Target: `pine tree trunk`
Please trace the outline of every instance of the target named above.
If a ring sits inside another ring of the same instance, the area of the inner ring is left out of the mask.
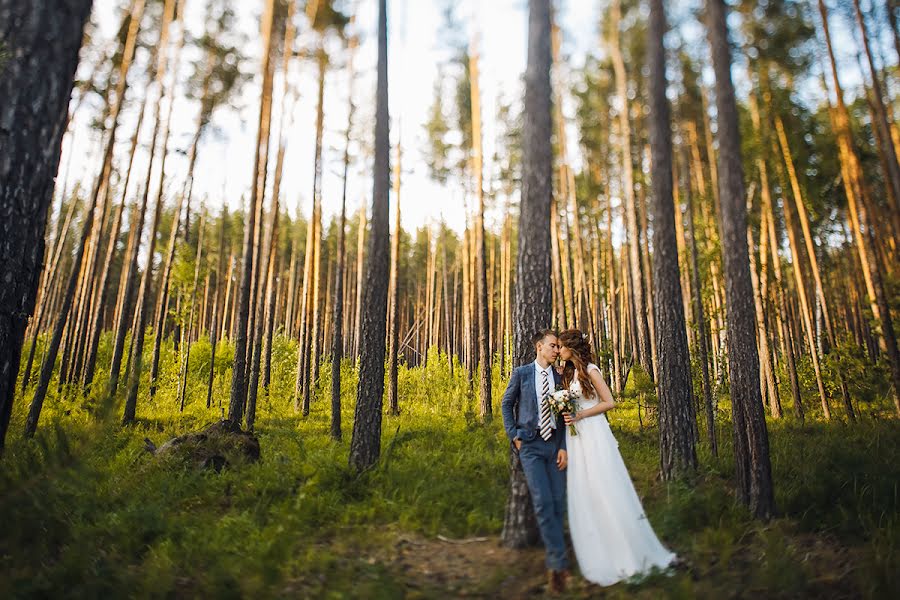
[[[685,161],[688,171],[688,184],[686,188],[688,195],[686,199],[687,209],[687,222],[690,241],[691,272],[692,278],[694,319],[697,326],[697,339],[698,359],[701,369],[701,381],[703,389],[703,399],[705,412],[707,435],[713,457],[718,457],[718,448],[715,424],[715,413],[710,382],[708,349],[707,344],[708,335],[706,330],[707,324],[702,301],[702,285],[700,277],[698,254],[698,247],[694,221],[693,199],[691,195],[690,159],[686,157]]]
[[[202,208],[198,229],[197,252],[195,260],[195,266],[191,290],[190,308],[186,325],[187,334],[184,345],[184,356],[179,375],[179,391],[180,411],[183,412],[186,400],[190,359],[190,352],[193,339],[193,330],[194,316],[197,299],[197,289],[199,282],[200,269],[203,257],[203,251],[205,216],[205,208]],[[177,220],[172,223],[174,229]]]
[[[857,22],[859,27],[872,82],[872,102],[874,110],[873,128],[880,132],[876,139],[884,160],[885,171],[884,176],[886,185],[890,191],[887,195],[891,204],[890,214],[895,235],[900,235],[900,167],[892,140],[891,131],[878,71],[875,66],[870,45],[868,32],[859,0],[853,0]]]
[[[651,0],[649,25],[647,37],[649,52],[649,98],[651,113],[649,123],[652,158],[651,162],[654,260],[653,265],[655,318],[657,341],[666,350],[659,355],[657,388],[659,399],[660,462],[663,480],[672,480],[697,469],[697,459],[694,441],[694,424],[690,362],[684,318],[674,214],[672,171],[672,147],[669,103],[666,94],[665,52],[663,41],[667,26],[663,0]]]
[[[365,273],[365,245],[367,221],[367,211],[364,203],[362,203],[359,210],[359,221],[357,235],[356,269],[357,271],[354,324],[353,328],[354,334],[353,356],[355,363],[359,361],[361,349],[361,335],[363,303],[363,288]]]
[[[551,210],[552,148],[547,142],[551,137],[551,29],[550,4],[548,0],[529,0],[528,58],[525,79],[524,113],[522,139],[523,144],[522,185],[514,317],[514,346],[513,365],[526,364],[534,355],[530,340],[535,331],[547,327],[552,317],[550,242],[547,230]],[[519,548],[536,544],[538,536],[530,495],[518,455],[510,447],[509,458],[511,477],[501,540],[506,547]]]
[[[50,380],[64,330],[69,316],[85,254],[85,247],[89,239],[93,225],[96,207],[104,180],[108,181],[119,114],[121,110],[126,89],[125,79],[134,55],[138,26],[137,22],[128,31],[116,92],[116,103],[112,112],[112,121],[102,161],[101,174],[94,186],[89,202],[89,208],[85,216],[81,236],[64,298],[58,313],[57,320],[49,347],[43,361],[40,377],[26,422],[26,435],[31,436],[35,433],[43,402]],[[133,8],[135,14],[143,14],[143,3],[139,1]],[[0,429],[5,429],[5,425],[0,425]],[[43,250],[42,243],[39,249]],[[64,108],[61,113],[65,115]],[[0,302],[1,307],[5,302]]]
[[[621,11],[621,0],[613,0],[610,19],[610,49],[615,75],[616,91],[619,102],[619,113],[618,122],[621,139],[620,153],[622,166],[622,181],[624,200],[623,208],[628,240],[630,289],[632,289],[634,309],[636,313],[637,356],[641,365],[648,374],[653,374],[649,335],[645,318],[646,308],[640,251],[640,236],[634,186],[634,178],[631,151],[631,128],[629,120],[629,102],[627,92],[627,79],[624,62],[622,56],[619,30],[622,16]]]
[[[900,415],[900,354],[882,276],[883,270],[873,237],[873,228],[877,217],[870,210],[871,202],[851,134],[849,114],[844,100],[831,40],[827,11],[823,0],[819,0],[818,4],[831,65],[832,77],[837,99],[837,109],[831,112],[838,139],[843,178],[848,199],[848,206],[872,309],[877,321],[881,323],[883,342],[890,362],[893,382],[893,396],[896,414]]]
[[[344,165],[340,221],[337,245],[337,267],[335,277],[332,350],[331,362],[332,372],[331,407],[331,419],[330,434],[332,439],[342,440],[341,415],[341,369],[344,350],[343,332],[344,316],[343,312],[344,306],[345,244],[346,216],[346,203],[352,126],[355,107],[353,100],[353,89],[354,75],[353,60],[357,44],[356,37],[351,37],[348,46],[349,53],[348,64],[349,79],[347,128],[345,140]]]
[[[727,336],[737,471],[741,498],[758,518],[769,518],[775,511],[767,433],[759,387],[759,362],[755,340],[753,296],[746,239],[747,223],[744,194],[744,185],[737,106],[731,76],[731,60],[724,0],[708,0],[706,4],[709,42],[711,47],[715,74],[718,124],[720,191],[720,225],[726,287]]]
[[[377,83],[375,130],[375,163],[372,204],[372,233],[369,246],[361,340],[365,340],[360,357],[359,382],[349,462],[358,471],[370,468],[379,459],[380,451],[386,329],[387,291],[386,281],[389,274],[389,247],[388,206],[390,178],[387,49],[387,0],[379,0]]]
[[[489,300],[487,274],[484,220],[485,205],[484,201],[482,143],[478,59],[477,46],[472,44],[469,58],[470,76],[470,90],[472,115],[473,159],[477,200],[475,230],[475,270],[477,301],[478,328],[477,335],[480,382],[480,417],[483,423],[490,422],[493,414],[492,407],[490,333]]]
[[[146,94],[142,102],[134,133],[132,137],[128,163],[124,180],[121,188],[122,192],[118,217],[109,240],[109,246],[99,289],[101,294],[105,294],[106,284],[108,280],[115,252],[119,230],[121,225],[121,213],[124,209],[126,202],[126,196],[131,174],[138,141],[145,112],[146,102]],[[99,340],[102,329],[102,323],[98,319],[92,327],[84,378],[85,394],[92,382],[95,370]],[[105,298],[101,296],[97,313],[107,304]]]
[[[401,168],[402,153],[401,146],[398,140],[393,180],[394,192],[394,234],[391,240],[391,249],[388,310],[389,338],[389,354],[388,358],[389,376],[389,386],[388,393],[390,414],[395,416],[399,414],[398,383],[399,325],[399,306],[398,295],[400,238],[402,234],[401,225],[401,210],[400,206],[401,178],[402,173]]]
[[[36,349],[38,345],[38,337],[43,328],[44,320],[47,315],[52,313],[49,309],[52,304],[53,296],[52,290],[61,284],[62,277],[61,260],[73,215],[78,203],[73,195],[61,230],[57,233],[55,246],[51,254],[52,258],[46,271],[46,275],[43,286],[45,290],[39,295],[35,305],[37,309],[37,318],[31,321],[32,340],[22,378],[21,388],[24,393],[30,381]],[[0,440],[0,448],[2,448],[2,440]]]
[[[257,225],[257,207],[262,201],[258,184],[260,177],[262,146],[267,139],[269,108],[271,104],[272,72],[270,67],[272,35],[274,16],[274,0],[267,0],[262,18],[261,28],[263,37],[262,71],[264,75],[260,101],[260,110],[251,183],[251,197],[245,229],[241,281],[235,340],[235,349],[228,416],[228,420],[237,426],[242,422],[247,392],[247,373],[248,325],[250,318],[252,277],[254,276],[253,247]]]

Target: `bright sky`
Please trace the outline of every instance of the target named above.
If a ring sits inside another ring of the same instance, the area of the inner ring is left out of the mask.
[[[464,224],[463,191],[457,182],[441,186],[430,180],[421,154],[425,144],[424,123],[433,100],[433,87],[439,64],[448,58],[447,49],[438,42],[443,20],[440,1],[390,0],[389,5],[389,87],[392,145],[401,134],[404,154],[401,199],[402,225],[408,229],[443,220],[459,232]],[[520,82],[527,56],[527,1],[521,0],[468,1],[458,3],[457,14],[466,37],[473,33],[474,24],[478,24],[485,161],[492,157],[498,96],[519,101],[522,93]],[[234,210],[250,183],[257,125],[260,77],[254,76],[236,102],[237,110],[220,108],[213,121],[219,132],[204,138],[195,172],[194,198],[207,198],[210,206],[220,207],[223,200]],[[292,214],[310,212],[313,172],[316,84],[316,65],[310,60],[297,59],[291,77],[302,94],[291,116],[281,200]],[[327,75],[325,96],[323,203],[326,219],[340,210],[343,143],[347,120],[347,74],[342,68],[345,52],[335,43],[333,57],[338,66]],[[364,0],[358,3],[357,23],[363,40],[354,61],[358,75],[354,88],[356,130],[372,137],[377,50],[375,33],[377,2]],[[558,17],[563,33],[563,55],[567,60],[557,77],[570,86],[570,72],[582,64],[587,53],[599,52],[597,31],[601,12],[599,2],[571,0],[562,3]],[[60,174],[71,173],[69,180],[96,170],[99,136],[87,130],[82,113],[74,142],[67,140]],[[256,74],[260,69],[261,37],[258,32],[262,1],[233,2],[240,28],[247,34],[245,71]],[[179,97],[174,106],[171,145],[185,152],[193,132],[197,105]],[[372,185],[371,158],[354,163],[348,189],[348,213],[356,210],[361,202],[370,203]],[[110,39],[117,26],[116,0],[96,0],[93,19],[100,27],[100,39]],[[187,0],[187,26],[195,36],[202,33],[205,0]],[[136,116],[133,108],[123,118],[118,137],[117,160],[125,156]],[[169,185],[181,185],[187,162],[183,155],[169,155]],[[578,165],[572,101],[566,98],[563,109],[569,123],[570,158]],[[845,55],[844,60],[848,88],[859,81],[854,60]],[[133,181],[142,179],[146,169],[146,152],[136,159]],[[303,29],[297,47],[311,48],[314,37]],[[684,28],[685,37],[703,36],[701,27]],[[150,144],[149,116],[141,136],[145,146]],[[487,226],[492,226],[501,215],[497,209],[487,215]],[[182,64],[182,81],[193,55],[187,52]],[[276,79],[275,110],[279,105],[281,83]],[[740,90],[740,67],[735,67],[736,79]],[[679,12],[691,9],[679,4]]]

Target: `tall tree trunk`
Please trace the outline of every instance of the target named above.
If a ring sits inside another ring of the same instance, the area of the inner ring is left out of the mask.
[[[141,105],[138,120],[131,141],[131,148],[124,181],[122,188],[119,212],[110,240],[102,276],[98,287],[101,295],[99,305],[95,310],[97,314],[107,304],[104,296],[107,282],[109,277],[118,239],[118,234],[121,223],[121,212],[125,209],[127,191],[137,147],[138,140],[144,116],[146,104],[146,94]],[[95,370],[100,334],[102,330],[102,323],[100,319],[96,319],[92,327],[84,378],[85,394],[92,382]]]
[[[26,422],[26,435],[31,436],[35,433],[43,401],[49,384],[59,347],[73,301],[79,274],[84,258],[85,245],[90,235],[93,224],[95,210],[104,180],[108,181],[118,120],[127,87],[125,80],[133,58],[139,24],[135,23],[128,31],[116,91],[116,103],[112,112],[112,121],[102,161],[101,174],[94,186],[89,203],[89,209],[85,216],[80,240],[72,270],[62,305],[59,310],[56,323],[51,341],[42,365],[40,377]],[[38,5],[35,12],[30,15],[19,14],[14,16],[24,20],[33,25],[37,23],[34,19],[48,18],[39,12],[42,7]],[[0,444],[8,421],[8,416],[3,406],[2,395],[0,395]],[[70,4],[67,8],[69,18],[77,15],[87,7],[76,7]],[[143,3],[139,0],[133,8],[133,15],[143,15]],[[51,21],[44,24],[45,28],[53,26],[63,28],[72,36],[73,31],[68,29],[62,24]],[[21,345],[20,340],[19,349],[16,353],[16,365],[11,376],[14,384],[15,371],[18,367],[18,362]],[[0,363],[0,387],[4,386],[6,380]],[[52,153],[58,154],[58,147],[54,149],[42,149],[48,156]],[[39,219],[42,227],[46,217],[44,208]],[[71,89],[71,85],[63,85],[67,97]],[[30,302],[27,306],[27,315],[34,308]],[[23,248],[20,256],[31,256]],[[17,89],[11,98],[16,98],[21,90]],[[80,33],[83,26],[83,19],[80,25],[76,26]],[[8,303],[4,300],[0,300],[0,307]],[[56,5],[53,10],[60,10],[64,8]],[[43,242],[38,247],[43,254]],[[20,227],[27,228],[27,223],[23,222]],[[39,163],[31,168],[42,168]],[[65,106],[59,111],[65,115]],[[9,219],[10,225],[14,225],[14,219]],[[68,49],[77,55],[77,50]],[[53,165],[58,164],[58,155]],[[5,335],[0,331],[0,340]],[[15,102],[11,110],[16,111]],[[13,241],[15,236],[11,235],[9,239]],[[41,35],[34,31],[31,35]],[[77,61],[77,56],[69,59]],[[3,174],[4,182],[8,176]],[[18,83],[24,87],[24,81]],[[16,345],[11,345],[15,352]],[[10,75],[14,79],[14,71]],[[12,23],[15,19],[6,21]],[[28,152],[23,147],[22,152]],[[31,299],[33,303],[33,290]],[[33,277],[38,277],[36,272]],[[26,187],[21,189],[30,189]]]
[[[547,230],[551,210],[552,150],[548,142],[552,134],[551,111],[551,24],[549,0],[529,0],[528,58],[525,79],[524,113],[522,139],[523,145],[522,184],[514,318],[514,365],[526,364],[534,355],[530,340],[534,332],[547,326],[552,317],[551,305],[552,295],[550,276],[550,241]],[[530,495],[518,455],[510,448],[509,459],[511,474],[509,491],[501,540],[506,547],[517,548],[537,544],[538,534]]]
[[[128,329],[128,319],[132,314],[132,306],[134,302],[134,296],[140,246],[140,238],[146,214],[148,195],[139,188],[138,194],[142,199],[140,205],[136,210],[137,216],[130,221],[130,241],[127,253],[127,265],[122,277],[119,294],[120,308],[117,315],[114,327],[114,339],[112,356],[106,394],[110,397],[114,396],[117,391],[124,350],[124,344]]]
[[[632,291],[636,314],[636,332],[638,341],[637,354],[640,363],[646,372],[652,376],[653,370],[649,335],[646,318],[646,304],[640,252],[640,234],[634,188],[634,177],[631,152],[631,128],[629,120],[629,106],[626,71],[622,55],[619,29],[621,22],[621,0],[613,0],[610,19],[610,50],[615,74],[616,92],[619,102],[618,122],[621,139],[620,150],[622,165],[622,181],[624,200],[623,209],[629,244],[629,265],[630,287]]]
[[[667,26],[663,0],[651,0],[649,25],[647,37],[649,56],[650,143],[652,151],[651,172],[652,180],[653,244],[655,255],[653,263],[655,323],[658,343],[667,350],[659,356],[657,388],[659,399],[660,462],[663,479],[670,480],[696,470],[697,460],[693,434],[694,424],[690,362],[684,318],[678,258],[672,191],[672,147],[669,103],[666,94],[665,52],[663,41]]]
[[[885,170],[884,176],[886,185],[890,188],[890,192],[887,196],[892,204],[890,214],[895,235],[900,235],[900,166],[892,139],[887,109],[884,102],[884,97],[878,71],[875,66],[864,16],[860,4],[860,0],[853,0],[857,20],[870,73],[872,84],[872,102],[874,110],[873,128],[881,132],[877,139],[884,158]]]
[[[372,208],[372,233],[369,247],[365,291],[365,304],[362,327],[362,339],[366,341],[361,353],[358,391],[349,461],[351,466],[360,471],[374,466],[380,454],[382,403],[384,387],[384,361],[386,332],[387,288],[386,283],[389,265],[389,245],[388,208],[390,178],[387,49],[387,0],[379,0],[377,83],[375,129],[375,161]]]
[[[150,398],[154,397],[156,390],[159,371],[159,362],[162,342],[165,335],[165,324],[168,316],[169,304],[169,292],[171,271],[175,255],[178,237],[181,211],[184,204],[185,194],[180,193],[173,214],[172,226],[168,242],[165,260],[160,274],[159,299],[157,303],[154,320],[155,335],[149,375],[150,383],[149,388]]]
[[[355,107],[353,100],[353,84],[355,77],[353,58],[356,50],[357,42],[356,37],[351,37],[348,46],[349,53],[348,64],[349,77],[347,126],[345,139],[344,164],[340,222],[337,245],[337,267],[335,277],[332,350],[331,426],[330,433],[332,439],[342,440],[341,417],[341,369],[344,349],[343,334],[344,284],[345,258],[346,202],[349,164],[350,166],[350,148],[353,118]]]
[[[206,213],[202,206],[198,229],[197,251],[191,292],[188,320],[184,327],[188,331],[183,348],[184,357],[179,375],[179,393],[180,411],[183,412],[186,400],[191,348],[193,340],[193,330],[194,316],[197,299],[197,290],[199,282],[199,277],[203,255],[204,229]],[[173,221],[173,226],[177,221]]]
[[[800,254],[796,237],[793,215],[789,205],[786,202],[784,208],[785,228],[788,234],[789,246],[792,257],[792,269],[799,299],[802,323],[810,353],[823,412],[826,419],[830,419],[831,415],[827,395],[825,390],[818,349],[815,339],[815,333],[809,297],[802,271]],[[779,167],[779,174],[783,173]]]
[[[398,383],[399,325],[399,291],[398,287],[399,277],[399,257],[400,239],[402,234],[401,225],[401,214],[400,199],[402,170],[401,169],[402,151],[399,139],[396,150],[396,161],[394,167],[394,234],[391,240],[390,275],[389,284],[388,318],[389,328],[389,354],[388,358],[389,376],[389,386],[388,393],[390,414],[395,416],[399,414]]]
[[[354,326],[353,324],[354,338],[353,355],[354,361],[358,362],[361,350],[361,336],[363,305],[363,297],[365,270],[364,267],[365,253],[364,255],[367,221],[367,212],[365,203],[361,203],[359,210],[359,220],[357,234],[357,240],[356,265],[357,277],[356,284]]]
[[[143,347],[145,335],[147,310],[150,305],[156,240],[164,201],[163,197],[166,172],[166,161],[171,130],[170,126],[173,110],[175,89],[178,73],[178,52],[172,74],[169,91],[170,99],[165,122],[153,223],[151,228],[145,270],[143,274],[135,318],[136,330],[134,331],[132,360],[128,376],[125,406],[123,413],[123,424],[129,424],[135,421],[137,398],[143,362]],[[149,192],[149,183],[153,169],[156,137],[161,123],[160,117],[162,102],[166,94],[164,86],[164,77],[167,65],[166,51],[168,43],[169,28],[175,16],[175,0],[166,0],[159,46],[159,60],[157,70],[157,78],[159,93],[155,109],[155,123],[153,140],[151,144],[151,154],[147,169],[145,194]]]
[[[218,325],[219,313],[218,292],[222,279],[222,274],[224,270],[224,261],[226,238],[226,225],[228,218],[227,206],[223,204],[223,210],[221,218],[221,225],[219,249],[219,262],[216,271],[216,281],[214,297],[212,309],[213,312],[209,334],[210,338],[210,370],[207,385],[207,397],[206,406],[208,410],[211,406],[212,402],[213,385],[215,376],[216,352],[217,340],[219,331]],[[229,258],[229,273],[228,278],[230,278],[231,261]]]
[[[711,46],[716,85],[716,103],[718,119],[720,206],[720,225],[726,287],[727,333],[729,372],[734,424],[735,454],[741,498],[758,518],[769,518],[775,511],[768,438],[759,386],[759,362],[755,340],[753,296],[746,239],[747,224],[744,185],[737,106],[731,76],[731,60],[724,0],[707,0],[707,10],[709,42]]]
[[[471,44],[471,51],[469,56],[473,146],[473,164],[475,171],[475,180],[477,200],[475,230],[475,276],[476,280],[478,327],[477,336],[480,378],[480,416],[483,422],[490,422],[492,418],[491,357],[489,336],[490,332],[489,304],[487,274],[484,220],[485,206],[484,202],[480,91],[479,86],[478,53],[477,44]]]
[[[254,273],[253,246],[257,224],[256,220],[257,206],[262,200],[258,184],[260,177],[262,146],[267,137],[273,73],[270,67],[272,35],[274,16],[274,0],[267,0],[261,23],[263,42],[262,71],[264,75],[260,101],[260,107],[255,152],[251,182],[251,195],[244,239],[243,258],[237,327],[235,339],[235,349],[228,416],[228,420],[237,425],[242,422],[247,391],[247,372],[248,325],[251,307],[251,284]]]
[[[687,171],[687,184],[685,188],[687,192],[687,222],[690,241],[690,252],[693,298],[694,319],[697,326],[697,339],[698,359],[701,369],[701,380],[706,421],[707,434],[713,456],[718,457],[718,448],[715,424],[715,413],[710,382],[708,349],[707,344],[707,323],[704,311],[702,297],[702,287],[699,268],[697,240],[694,221],[693,199],[691,193],[691,163],[689,157],[684,157]]]
[[[851,136],[849,113],[843,99],[843,92],[838,75],[824,0],[819,0],[818,4],[831,66],[832,75],[837,101],[837,107],[832,114],[838,140],[843,174],[852,224],[873,312],[877,320],[881,322],[883,341],[890,362],[893,382],[893,396],[896,414],[900,415],[900,355],[883,279],[883,270],[880,257],[874,244],[873,233],[876,217],[870,210],[871,204],[867,184],[863,178],[858,156]]]

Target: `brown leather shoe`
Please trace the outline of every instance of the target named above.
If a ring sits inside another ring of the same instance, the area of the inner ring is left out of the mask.
[[[556,596],[562,593],[560,581],[559,572],[554,570],[547,570],[548,580],[548,586],[547,590],[549,595]]]
[[[557,572],[558,585],[560,593],[565,593],[567,589],[570,573],[568,569],[564,569]]]

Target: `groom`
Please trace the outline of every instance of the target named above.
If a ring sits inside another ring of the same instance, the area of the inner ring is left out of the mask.
[[[567,466],[566,437],[562,421],[554,417],[545,399],[555,391],[560,378],[553,366],[560,352],[556,332],[544,329],[532,337],[537,356],[534,362],[514,369],[502,400],[502,412],[505,430],[519,456],[524,471],[541,534],[546,550],[546,564],[551,592],[563,592],[568,574],[568,562],[563,530],[563,518],[565,502],[565,470]]]

